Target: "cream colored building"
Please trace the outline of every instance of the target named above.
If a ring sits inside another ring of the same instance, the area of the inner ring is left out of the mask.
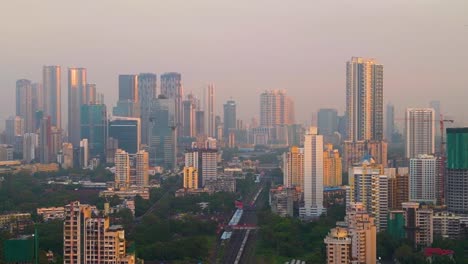
[[[115,186],[118,188],[124,189],[128,189],[130,185],[130,163],[129,154],[123,150],[118,148],[115,154]]]
[[[136,153],[136,185],[139,186],[148,186],[149,184],[149,155],[147,151],[141,150],[140,151]]]
[[[325,186],[342,186],[342,163],[340,155],[338,150],[333,148],[333,144],[327,144],[323,156],[324,181],[323,184]]]
[[[302,190],[303,189],[304,173],[304,149],[296,146],[292,146],[290,151],[283,154],[283,175],[284,179],[283,182],[286,187],[290,188],[294,187],[298,187]]]
[[[191,167],[184,167],[184,174],[183,183],[184,188],[189,189],[199,189],[199,187],[200,187],[198,183],[199,181],[198,177],[199,177],[197,168]]]
[[[374,218],[368,213],[362,203],[351,203],[347,211],[346,218],[345,218],[350,236],[352,240],[352,263],[367,264],[375,264],[377,259],[376,252],[376,242],[377,228],[374,222]]]
[[[351,262],[352,256],[352,241],[350,232],[345,228],[337,227],[332,229],[324,240],[326,247],[326,255],[328,264],[346,264]]]

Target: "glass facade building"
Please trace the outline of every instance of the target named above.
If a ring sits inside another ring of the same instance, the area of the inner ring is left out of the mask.
[[[93,104],[89,105],[81,105],[81,139],[88,139],[89,148],[89,152],[91,157],[95,157],[99,156],[103,159],[105,156],[107,136],[107,114],[106,105],[102,104]]]

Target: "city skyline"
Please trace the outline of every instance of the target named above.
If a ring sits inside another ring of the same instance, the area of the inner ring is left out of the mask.
[[[67,13],[53,13],[37,25],[31,25],[31,20],[27,19],[7,28],[0,27],[5,37],[5,48],[0,51],[4,61],[0,68],[4,73],[0,79],[0,85],[8,96],[14,96],[14,87],[16,80],[25,78],[39,83],[42,79],[38,70],[43,65],[53,64],[62,65],[62,71],[68,67],[78,66],[88,68],[88,80],[96,84],[106,96],[107,104],[110,110],[117,100],[118,74],[145,72],[153,72],[159,75],[165,72],[176,71],[182,73],[184,89],[187,93],[191,91],[199,95],[208,82],[217,86],[217,113],[221,112],[223,102],[231,97],[239,103],[239,118],[249,120],[256,107],[257,101],[248,95],[268,89],[287,89],[291,97],[295,99],[296,109],[305,109],[297,114],[297,119],[302,122],[308,121],[313,112],[320,108],[331,107],[343,114],[345,82],[343,74],[344,64],[351,56],[376,57],[386,68],[384,103],[393,101],[397,110],[396,116],[402,117],[403,109],[407,107],[425,107],[432,99],[440,99],[443,112],[455,115],[455,119],[463,125],[468,117],[460,111],[463,105],[462,98],[467,96],[465,71],[467,66],[457,64],[468,55],[464,48],[468,43],[468,37],[462,10],[466,10],[467,3],[459,2],[448,5],[429,1],[424,4],[399,1],[391,3],[371,3],[364,1],[342,6],[331,3],[311,3],[301,2],[296,6],[284,8],[284,4],[272,3],[269,9],[256,8],[259,4],[254,2],[251,9],[239,3],[227,5],[210,1],[202,1],[199,5],[187,4],[187,9],[178,10],[185,19],[171,26],[176,34],[157,26],[167,24],[174,11],[173,4],[156,3],[157,9],[169,11],[156,18],[152,13],[127,3],[119,3],[104,19],[96,14],[108,5],[102,0],[88,16],[89,22],[77,25],[73,30],[80,38],[89,30],[90,37],[97,40],[77,47],[66,38],[72,33],[67,31],[72,20],[84,21]],[[136,46],[137,50],[126,42],[115,41],[118,35],[108,30],[123,12],[135,18],[126,24],[117,23],[121,33],[138,34],[149,28],[158,28],[159,42],[154,46],[150,40]],[[20,10],[33,18],[38,13],[50,13],[51,5],[60,9],[65,6],[61,3],[52,1],[36,5],[29,3],[35,8],[26,8],[20,3],[8,3],[2,18],[6,21]],[[61,32],[62,37],[45,52],[38,52],[45,43],[29,32],[43,25],[45,40]],[[344,41],[355,31],[342,30],[344,20],[361,36],[356,43],[348,44]],[[230,47],[233,51],[227,52],[223,44],[251,35],[251,41]],[[0,119],[6,119],[14,106],[12,102],[6,102],[0,106]],[[375,26],[369,24],[358,15],[366,15],[366,10],[371,11]],[[200,16],[222,17],[216,25]],[[332,96],[312,96],[322,89],[329,90]],[[186,43],[192,35],[196,35],[190,49],[177,43]],[[62,103],[67,98],[64,90],[66,78],[62,78]],[[245,27],[251,21],[256,21],[256,27],[252,29]],[[272,40],[281,38],[288,33],[288,42]],[[297,32],[306,32],[306,36],[288,30],[298,26]],[[61,21],[57,27],[47,26],[57,20]],[[200,12],[189,12],[190,7],[196,8]],[[293,17],[284,23],[281,17]],[[404,98],[399,96],[402,91],[408,92]],[[272,64],[272,58],[282,62]],[[319,10],[326,15],[314,14]],[[78,10],[86,8],[85,2]],[[61,109],[68,109],[64,102]],[[232,78],[239,74],[244,78]],[[326,16],[329,12],[337,17]],[[96,33],[106,31],[102,36]],[[278,48],[284,51],[278,55]],[[67,52],[73,48],[74,53]]]

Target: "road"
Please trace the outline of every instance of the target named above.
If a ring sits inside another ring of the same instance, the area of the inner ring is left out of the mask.
[[[232,264],[251,263],[250,259],[252,255],[258,230],[236,230],[238,229],[232,231],[232,235],[230,239],[226,241],[227,243],[224,256],[221,263]],[[242,217],[238,225],[241,226],[245,225],[252,226],[257,226],[257,206],[258,198],[264,187],[264,184],[261,184],[257,189],[256,193],[249,199],[244,202],[244,209]],[[249,205],[252,203],[252,206]]]

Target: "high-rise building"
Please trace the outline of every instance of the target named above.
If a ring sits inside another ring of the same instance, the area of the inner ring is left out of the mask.
[[[443,119],[442,113],[441,110],[441,105],[440,101],[436,100],[434,100],[429,103],[429,108],[430,108],[434,109],[435,119],[436,120],[435,125],[435,133],[434,131],[435,139],[435,147],[437,151],[439,151],[438,147],[440,146],[440,137],[441,139],[440,130],[440,122],[437,122],[437,120]]]
[[[44,112],[44,116],[51,116],[51,126],[54,126],[60,129],[62,120],[61,111],[61,70],[60,66],[43,66],[43,98]]]
[[[385,130],[385,137],[384,137],[388,142],[392,142],[393,133],[395,132],[395,126],[394,124],[395,120],[394,105],[390,103],[386,105],[386,116],[385,125],[386,123]]]
[[[182,126],[183,114],[182,104],[183,96],[183,89],[181,79],[181,73],[171,72],[169,73],[165,73],[161,75],[161,95],[169,99],[174,100],[175,110],[175,126],[178,127]],[[179,129],[177,133],[178,137],[184,129]]]
[[[5,144],[0,144],[0,161],[9,161],[13,160],[14,151],[13,146]]]
[[[195,126],[196,125],[195,118],[195,111],[196,107],[194,98],[192,94],[188,94],[187,98],[188,99],[183,101],[183,136],[186,137],[193,137],[196,135]]]
[[[85,219],[90,218],[92,213],[90,205],[83,205],[78,202],[73,202],[65,206],[65,217],[63,227],[63,264],[72,264],[85,263],[83,253],[85,249],[83,245],[84,241],[84,235],[82,231],[85,223]]]
[[[83,104],[100,104],[96,101],[98,101],[97,96],[97,91],[96,84],[93,84],[87,83],[85,89],[85,97],[83,100]]]
[[[31,81],[25,79],[21,79],[16,82],[16,116],[21,117],[24,121],[24,128],[25,132],[30,133],[34,132],[34,117],[33,100],[32,102],[33,97]]]
[[[401,240],[405,238],[405,228],[404,230],[405,225],[404,212],[403,210],[391,210],[389,212],[387,229],[386,232],[397,241]]]
[[[25,133],[24,120],[24,119],[18,116],[13,116],[15,117],[10,117],[6,120],[5,121],[5,137],[6,135],[5,142],[7,144],[14,145],[15,141],[15,138],[21,136]]]
[[[161,166],[166,169],[170,169],[172,170],[176,168],[176,151],[177,139],[174,131],[177,129],[175,122],[175,102],[173,99],[165,98],[159,98],[153,100],[150,112],[151,127],[150,134],[150,165],[155,166]]]
[[[337,110],[335,109],[320,109],[317,114],[317,122],[319,133],[320,134],[326,136],[331,135],[335,132],[338,131],[338,119]]]
[[[205,135],[205,112],[202,110],[197,110],[195,113],[195,124],[196,135],[199,136]]]
[[[90,157],[98,157],[103,160],[105,157],[108,123],[107,125],[107,116],[106,105],[102,104],[85,104],[81,106],[81,139],[87,138],[89,143]]]
[[[130,163],[129,154],[125,151],[121,149],[117,149],[117,150],[115,154],[115,185],[117,188],[121,188],[125,189],[129,187],[130,185]]]
[[[87,77],[86,68],[69,68],[68,71],[68,130],[69,142],[76,146],[79,144],[81,138],[80,135],[80,114],[81,106],[87,102],[86,93]]]
[[[402,203],[402,207],[404,212],[405,222],[406,238],[412,242],[415,248],[421,246],[425,247],[430,246],[433,242],[433,210],[431,209],[420,208],[419,203],[415,202]]]
[[[378,232],[386,229],[388,208],[388,177],[381,174],[383,173],[382,166],[374,163],[371,159],[365,159],[360,166],[356,166],[349,169],[348,178],[350,189],[349,196],[346,198],[351,202],[359,202],[364,205],[368,213],[374,217]]]
[[[39,157],[40,163],[45,164],[50,163],[53,161],[52,148],[52,143],[51,118],[52,117],[49,116],[45,117],[41,120],[39,138]]]
[[[466,214],[468,213],[468,127],[463,128],[447,128],[447,144],[446,187],[446,204],[449,211],[457,213]]]
[[[189,189],[197,189],[199,188],[198,184],[199,182],[198,175],[198,171],[196,168],[192,167],[184,167],[183,174],[184,172],[183,178],[184,176],[183,184],[184,188]]]
[[[224,105],[224,133],[225,137],[229,137],[229,135],[231,131],[236,129],[237,118],[236,113],[236,102],[232,100],[228,100]]]
[[[57,160],[57,156],[60,152],[62,147],[63,139],[63,131],[54,126],[52,126],[50,130],[51,132],[51,147],[50,152],[51,158],[51,162],[56,162]]]
[[[352,240],[351,235],[346,228],[338,227],[331,229],[329,233],[324,240],[325,245],[326,243],[326,248],[327,264],[334,264],[351,263],[352,257]]]
[[[26,163],[30,163],[31,162],[37,158],[36,154],[38,146],[39,146],[39,139],[38,134],[32,133],[26,133],[25,135],[24,133],[23,146],[23,159]]]
[[[353,263],[372,264],[376,264],[377,256],[377,228],[373,217],[366,211],[365,206],[361,203],[350,203],[350,205],[347,209],[346,214],[345,221],[352,240],[352,254]]]
[[[406,156],[408,159],[417,157],[422,154],[435,154],[435,134],[434,136],[435,128],[435,117],[434,110],[430,108],[408,108],[406,111],[405,130],[406,146]]]
[[[444,239],[452,239],[454,240],[463,239],[463,233],[462,228],[463,216],[459,215],[446,211],[442,211],[440,212],[434,212],[433,219],[433,230],[434,236],[442,237]]]
[[[186,150],[185,157],[185,167],[192,167],[197,170],[198,176],[198,188],[203,188],[208,181],[215,181],[217,178],[217,150],[215,146],[208,146],[211,144],[207,144],[207,146],[199,148],[196,143],[192,143],[192,148]]]
[[[369,140],[383,140],[383,65],[377,63],[375,59],[354,57],[347,62],[346,79],[346,98],[347,132],[348,139],[352,141]]]
[[[310,127],[305,136],[304,149],[304,185],[303,189],[304,195],[304,206],[299,209],[299,213],[302,218],[307,219],[316,218],[327,212],[323,205],[323,136],[317,134],[317,127]]]
[[[139,100],[139,96],[138,75],[132,75],[134,74],[130,75],[119,75],[119,101],[127,101],[138,102]]]
[[[205,130],[207,134],[208,137],[216,137],[216,128],[217,128],[215,120],[216,115],[215,110],[215,88],[213,84],[211,84],[207,86],[205,93],[205,104],[204,108],[206,120],[205,124],[206,126]]]
[[[340,155],[338,150],[333,148],[333,144],[327,144],[325,150],[323,154],[323,162],[324,178],[323,182],[324,186],[342,186],[342,163]]]
[[[89,158],[90,160],[89,153],[89,146],[88,139],[84,138],[79,142],[80,150],[79,162],[81,168],[88,168],[89,164]]]
[[[135,154],[139,151],[141,142],[140,137],[141,133],[140,132],[141,127],[139,118],[122,117],[114,116],[110,121],[109,119],[108,137],[111,137],[117,140],[119,148],[129,153]]]
[[[279,125],[294,124],[294,104],[292,99],[286,95],[286,91],[282,90],[273,90],[269,91],[266,91],[260,95],[260,127],[273,127]]]
[[[390,175],[386,173],[384,174],[388,176],[388,191],[389,209],[402,209],[401,204],[409,201],[409,174],[405,172],[399,170],[395,175]]]
[[[409,201],[423,203],[430,203],[435,205],[437,200],[436,191],[439,187],[437,184],[438,164],[437,160],[434,156],[428,155],[420,155],[416,158],[411,158],[410,161],[409,189]]]
[[[149,156],[148,152],[144,150],[140,150],[140,151],[136,153],[135,161],[136,167],[136,185],[139,186],[148,186],[149,184]]]
[[[73,168],[74,163],[73,146],[71,143],[63,143],[62,146],[62,151],[63,159],[62,168],[65,169],[69,169]]]
[[[375,141],[345,141],[344,144],[343,171],[347,171],[352,165],[360,162],[364,156],[368,155],[372,156],[372,157],[377,164],[382,164],[385,168],[387,165],[387,153],[388,145],[386,141]]]
[[[42,83],[32,83],[32,102],[33,116],[36,111],[43,111],[44,107],[44,102],[43,104],[44,96]]]
[[[150,122],[150,112],[152,100],[156,98],[157,94],[157,75],[152,73],[142,73],[138,75],[138,90],[140,110],[141,120],[141,138],[142,144],[148,144],[149,140]]]
[[[283,185],[288,188],[297,187],[303,190],[304,180],[304,148],[299,148],[296,146],[292,146],[290,151],[283,154]]]

